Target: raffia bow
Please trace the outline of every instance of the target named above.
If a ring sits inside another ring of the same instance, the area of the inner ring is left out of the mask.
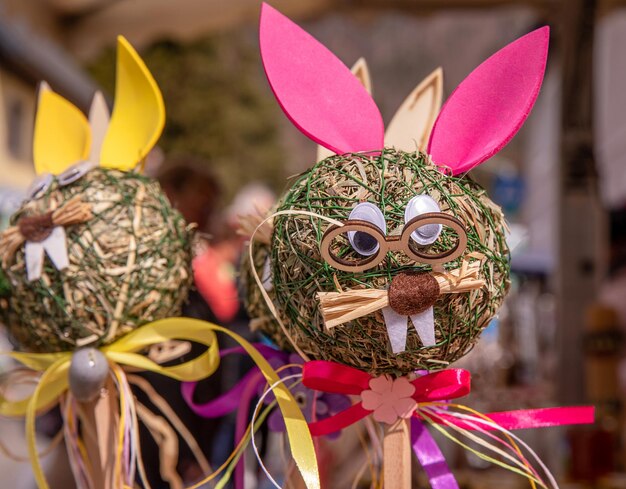
[[[325,326],[329,329],[374,312],[389,306],[388,291],[379,289],[351,289],[340,292],[321,292],[317,293]],[[482,262],[476,260],[470,263],[467,259],[462,262],[461,267],[448,272],[433,272],[432,275],[438,283],[440,294],[447,294],[464,293],[481,288],[485,285],[485,281],[479,277]]]

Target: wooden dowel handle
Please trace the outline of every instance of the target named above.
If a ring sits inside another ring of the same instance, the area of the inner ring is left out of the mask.
[[[410,420],[402,419],[387,428],[384,437],[383,450],[384,489],[411,489],[411,463]]]
[[[115,459],[117,451],[118,421],[118,401],[116,389],[110,377],[101,393],[94,401],[80,403],[80,416],[82,425],[81,429],[90,463],[91,472],[95,489],[122,489],[123,483],[115,473]]]

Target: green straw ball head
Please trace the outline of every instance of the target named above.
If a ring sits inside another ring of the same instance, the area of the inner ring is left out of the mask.
[[[22,215],[41,214],[58,207],[77,195],[92,206],[93,217],[86,222],[65,227],[70,267],[58,272],[46,256],[41,279],[28,282],[24,259],[24,245],[20,248],[4,272],[11,284],[11,294],[8,300],[8,329],[23,350],[39,352],[68,351],[85,345],[96,346],[111,342],[145,323],[171,316],[179,315],[192,281],[191,264],[192,231],[178,211],[173,209],[157,182],[137,173],[95,168],[72,184],[60,188],[55,181],[42,197],[25,203],[12,218],[14,224]]]
[[[480,276],[487,282],[483,288],[468,293],[440,295],[435,305],[436,347],[423,347],[413,327],[409,327],[406,351],[397,355],[392,353],[382,315],[379,311],[326,331],[316,293],[334,291],[361,288],[386,289],[395,274],[403,270],[431,270],[431,266],[412,262],[403,252],[389,253],[384,261],[375,268],[358,273],[340,271],[327,264],[320,255],[320,244],[324,231],[330,226],[327,222],[315,217],[286,215],[275,217],[271,257],[273,284],[272,296],[293,341],[311,358],[334,361],[374,373],[406,374],[417,369],[434,370],[444,368],[469,352],[479,335],[496,313],[509,287],[509,254],[505,239],[505,222],[500,208],[489,199],[484,190],[469,178],[448,176],[437,169],[424,154],[386,150],[380,155],[350,154],[330,157],[320,162],[299,178],[283,197],[280,210],[305,210],[337,220],[346,220],[354,205],[364,200],[376,204],[385,216],[388,236],[403,227],[406,204],[417,194],[427,194],[439,204],[441,211],[458,217],[467,227],[468,243],[465,255],[444,265],[447,271],[460,267],[463,256],[475,252],[484,255]],[[260,326],[280,347],[289,348],[291,344],[275,321],[263,321]],[[442,252],[453,246],[456,235],[446,226],[429,252]],[[346,240],[339,239],[334,251],[345,258],[358,257]]]

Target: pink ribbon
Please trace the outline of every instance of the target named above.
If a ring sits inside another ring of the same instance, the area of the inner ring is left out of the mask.
[[[467,430],[476,429],[476,424],[480,424],[480,429],[485,430],[492,430],[497,429],[492,425],[497,425],[501,428],[509,430],[513,430],[570,425],[587,424],[592,424],[595,420],[595,408],[592,406],[574,406],[570,407],[558,407],[495,412],[485,414],[485,425],[478,419],[468,423],[453,417],[449,417],[444,414],[440,415],[443,421],[434,421],[441,424],[445,421]]]
[[[594,423],[594,408],[590,406],[533,409],[488,413],[484,423],[478,420],[468,423],[455,417],[442,414],[433,422],[442,423],[447,422],[468,430],[476,429],[491,430],[496,428],[487,423],[509,430]],[[248,417],[250,403],[256,392],[256,386],[263,382],[258,370],[253,369],[227,393],[203,405],[195,403],[192,399],[197,383],[184,383],[182,387],[183,396],[192,409],[199,415],[206,417],[219,417],[237,409],[236,442],[242,437]],[[323,392],[360,396],[365,391],[370,389],[370,381],[376,377],[354,368],[328,361],[310,361],[303,364],[303,384],[308,388]],[[458,489],[458,485],[448,466],[443,454],[416,411],[411,420],[411,441],[416,457],[424,469],[433,489]],[[448,401],[470,394],[471,373],[463,369],[448,369],[422,375],[411,382],[416,391],[410,397],[417,402]],[[373,413],[359,401],[347,409],[322,420],[308,423],[313,436],[322,436],[337,432]],[[287,354],[263,345],[256,346],[269,361],[284,361]],[[235,487],[243,487],[243,465],[241,459],[235,470]],[[221,356],[243,353],[240,347],[221,351]]]
[[[374,377],[367,373],[351,367],[327,361],[311,361],[305,363],[303,369],[303,384],[307,387],[319,391],[355,395],[359,395],[369,388],[369,383]],[[415,392],[411,397],[417,402],[443,401],[453,399],[467,395],[470,391],[470,373],[463,369],[449,369],[420,376],[410,383],[415,387]],[[363,407],[362,402],[358,402],[349,408],[328,418],[308,424],[313,436],[321,436],[336,432],[368,416],[373,412]]]
[[[578,407],[560,407],[487,413],[484,424],[477,420],[470,424],[451,416],[441,415],[441,419],[434,421],[438,423],[448,422],[468,430],[477,429],[491,430],[496,428],[488,423],[510,430],[580,424],[589,424],[594,422],[594,406],[582,406]],[[306,387],[320,391],[359,396],[370,387],[370,381],[375,378],[367,373],[351,367],[327,361],[312,361],[304,364],[303,373],[303,383]],[[415,411],[411,424],[411,440],[414,452],[429,478],[432,489],[458,489],[458,485],[451,472],[440,449],[420,419],[419,411]],[[450,369],[422,375],[410,383],[416,388],[411,398],[418,402],[446,401],[467,395],[470,391],[470,373],[463,369]],[[360,401],[347,409],[328,418],[308,424],[313,436],[322,436],[341,430],[371,414],[373,411],[366,409]]]

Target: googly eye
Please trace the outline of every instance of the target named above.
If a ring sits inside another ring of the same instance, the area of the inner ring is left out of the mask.
[[[381,230],[383,234],[386,234],[386,223],[381,210],[374,204],[368,202],[364,202],[358,204],[351,212],[349,216],[349,220],[356,220],[365,221],[375,226]],[[380,246],[376,237],[364,231],[350,231],[347,233],[349,242],[356,252],[363,256],[370,256],[375,254],[378,250]]]
[[[65,186],[70,184],[76,181],[81,178],[90,171],[97,166],[93,163],[88,161],[84,161],[73,165],[66,170],[58,176],[58,181],[60,186]]]
[[[427,195],[417,195],[409,201],[405,210],[405,224],[417,217],[423,214],[437,212],[441,212],[438,204],[433,198]],[[442,224],[428,224],[418,228],[411,234],[411,238],[419,245],[429,245],[435,242],[439,236],[442,230]]]
[[[49,173],[44,173],[37,176],[33,181],[29,187],[27,191],[26,196],[27,200],[31,200],[36,199],[42,196],[50,187],[54,179],[53,175]]]

